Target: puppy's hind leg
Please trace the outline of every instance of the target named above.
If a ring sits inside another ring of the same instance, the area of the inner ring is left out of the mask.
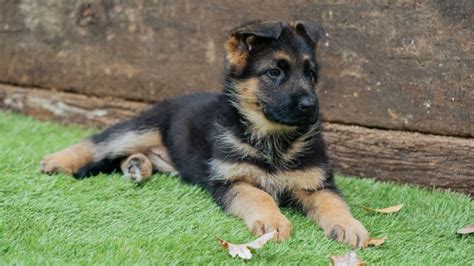
[[[45,156],[41,162],[41,172],[48,174],[62,173],[67,174],[72,174],[85,165],[92,162],[94,156],[95,150],[95,144],[91,140],[87,139],[83,141],[73,145],[69,147],[49,155]]]
[[[150,160],[153,166],[153,168],[159,172],[166,173],[168,173],[172,175],[176,175],[179,173],[178,172],[175,168],[172,162],[169,154],[165,146],[157,146],[157,147],[153,147],[151,150],[146,153],[146,155]]]
[[[161,135],[158,128],[144,128],[134,120],[130,120],[116,125],[79,143],[58,152],[46,156],[41,163],[41,172],[49,174],[59,173],[72,174],[77,178],[82,178],[96,174],[100,172],[110,172],[110,168],[119,169],[121,160],[133,154],[146,152],[155,146],[162,146]]]

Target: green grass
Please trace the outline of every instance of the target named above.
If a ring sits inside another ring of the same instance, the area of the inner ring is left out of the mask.
[[[241,221],[223,214],[204,190],[181,183],[177,178],[163,175],[155,175],[152,181],[141,187],[125,181],[120,175],[102,175],[81,181],[62,175],[50,176],[39,174],[39,162],[42,156],[73,143],[94,131],[74,127],[65,127],[51,123],[39,122],[27,117],[0,112],[0,264],[22,264],[31,265],[54,264],[178,264],[185,263],[202,264],[207,263],[224,264],[243,263],[237,259],[233,259],[221,249],[215,237],[219,236],[231,242],[246,242],[253,238]],[[474,222],[474,205],[469,197],[455,193],[435,191],[353,178],[338,177],[338,183],[357,217],[375,237],[387,236],[388,240],[381,246],[356,251],[370,264],[398,265],[402,264],[445,265],[449,264],[474,265],[474,238],[470,236],[461,237],[455,234],[456,230],[466,224]],[[315,224],[293,210],[285,209],[284,213],[288,216],[294,227],[291,239],[283,243],[271,243],[256,252],[250,263],[265,264],[296,264],[327,265],[329,256],[348,252],[349,248],[344,245],[327,239]],[[369,213],[358,206],[386,207],[403,202],[405,206],[399,213],[388,215]]]

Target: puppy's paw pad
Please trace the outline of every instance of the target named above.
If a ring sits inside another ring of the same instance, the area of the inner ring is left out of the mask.
[[[287,239],[291,235],[292,226],[290,222],[288,221],[286,217],[281,214],[279,215],[272,215],[274,216],[259,219],[254,222],[251,229],[254,234],[258,236],[274,231],[277,231],[273,239],[277,241],[282,241]]]
[[[363,248],[367,247],[369,239],[369,234],[365,228],[358,220],[352,218],[342,221],[341,221],[331,227],[327,230],[325,230],[327,236],[332,239],[343,242],[355,248]]]
[[[152,165],[149,159],[145,156],[141,154],[131,156],[122,164],[122,168],[123,172],[127,178],[138,183],[144,183],[152,173]]]

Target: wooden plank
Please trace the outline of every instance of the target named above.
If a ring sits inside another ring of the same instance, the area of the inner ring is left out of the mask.
[[[133,116],[151,106],[145,103],[120,99],[111,97],[101,98],[57,91],[53,91],[31,88],[27,88],[5,85],[0,85],[0,108],[17,112],[32,116],[44,120],[53,120],[58,121],[64,124],[82,124],[87,126],[102,127],[116,123],[122,120]]]
[[[381,180],[390,180],[398,182],[417,184],[430,187],[450,188],[457,191],[474,194],[474,139],[439,136],[417,133],[388,130],[371,129],[362,127],[350,126],[333,123],[324,123],[324,135],[334,167],[343,174],[367,177],[374,177]],[[31,88],[23,88],[5,85],[0,85],[0,108],[24,113],[38,118],[55,120],[65,123],[75,123],[103,127],[129,117],[150,106],[147,104],[114,98],[106,99],[62,92],[53,92]]]
[[[255,19],[309,19],[321,21],[329,35],[321,44],[322,82],[319,91],[325,121],[381,128],[415,131],[457,136],[474,136],[474,31],[474,1],[408,1],[404,0],[386,1],[252,1],[248,0],[230,1],[205,0],[201,1],[98,1],[72,0],[18,1],[0,0],[0,82],[69,91],[98,96],[110,96],[142,101],[153,101],[174,95],[203,90],[220,90],[223,67],[223,42],[226,31],[245,21]]]
[[[451,188],[453,190],[474,194],[474,139],[439,136],[419,133],[389,130],[372,129],[358,126],[351,126],[332,123],[324,123],[324,134],[330,156],[333,160],[334,167],[343,174],[364,177],[374,177],[380,180],[388,180],[403,183],[417,184],[429,187]]]

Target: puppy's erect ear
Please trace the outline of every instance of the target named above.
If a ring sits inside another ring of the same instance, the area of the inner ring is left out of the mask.
[[[324,29],[323,29],[319,23],[311,21],[296,21],[295,23],[295,27],[297,32],[303,33],[315,44],[317,44],[321,38],[322,38],[325,33]]]
[[[282,31],[283,27],[283,23],[275,21],[254,21],[243,25],[230,31],[230,36],[236,36],[253,35],[259,37],[278,39]]]
[[[230,64],[238,66],[242,66],[246,60],[249,52],[253,50],[259,43],[269,39],[278,39],[283,29],[283,23],[274,21],[255,21],[243,25],[234,29],[229,32],[229,36],[226,43],[227,58]]]

